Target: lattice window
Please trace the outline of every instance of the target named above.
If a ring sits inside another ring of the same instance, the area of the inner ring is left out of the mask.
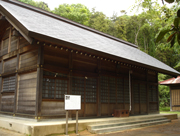
[[[84,102],[85,88],[85,79],[81,77],[73,77],[72,80],[72,94],[77,95],[81,95],[81,102]]]
[[[68,86],[67,88],[68,83],[67,78],[60,78],[62,77],[66,77],[68,76],[63,74],[57,73],[55,73],[44,71],[43,84],[43,94],[42,92],[43,98],[48,99],[64,99],[64,94],[67,94]]]
[[[14,92],[15,90],[15,79],[16,81],[15,76],[9,76],[11,77],[7,77],[3,78],[3,92]]]
[[[149,88],[149,101],[152,102],[157,102],[158,100],[157,96],[158,98],[157,94],[157,90],[158,91],[156,86],[152,85],[150,85]]]
[[[87,78],[89,79],[85,79],[86,85],[85,83],[86,89],[85,87],[86,98],[86,102],[93,103],[97,102],[96,101],[96,97],[97,85],[97,79],[93,78]]]
[[[100,93],[101,91],[101,102],[104,103],[108,103],[109,101],[108,94],[109,96],[109,90],[108,81],[108,77],[106,76],[102,76],[101,79],[101,88],[100,86],[101,90]]]
[[[134,103],[139,103],[139,84],[136,84],[136,82],[133,86],[133,91],[134,99]]]
[[[128,79],[124,79],[124,91],[125,103],[129,103],[129,80]]]
[[[43,93],[42,94],[43,98],[54,99],[55,89],[55,79],[45,78],[43,78]]]
[[[140,99],[141,103],[146,103],[147,101],[147,97],[146,99],[147,95],[146,86],[145,84],[140,84]]]
[[[116,103],[116,78],[110,77],[109,78],[109,95],[110,99],[109,97],[110,103]]]
[[[55,95],[56,99],[64,99],[64,94],[67,94],[67,87],[68,83],[67,80],[64,80],[56,79],[55,86],[56,87],[55,90],[56,90],[55,93],[56,97]]]
[[[124,90],[123,83],[123,79],[121,78],[117,78],[117,102],[119,103],[123,103],[124,101],[124,96],[123,98],[124,94]]]

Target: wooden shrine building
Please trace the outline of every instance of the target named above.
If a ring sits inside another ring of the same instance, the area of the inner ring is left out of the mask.
[[[169,79],[159,82],[160,85],[165,85],[170,87],[170,110],[173,111],[180,111],[180,76],[176,77],[178,78],[173,78]]]
[[[145,53],[139,50],[137,46],[128,42],[122,40],[69,20],[29,5],[13,0],[0,0],[0,89],[0,113],[16,116],[21,116],[45,118],[54,117],[65,118],[64,101],[64,94],[76,94],[81,95],[82,100],[81,109],[79,112],[79,117],[111,116],[115,109],[128,109],[132,115],[159,113],[158,86],[158,72],[174,76],[180,75],[177,71],[168,66]],[[71,117],[75,116],[75,112],[70,112]]]

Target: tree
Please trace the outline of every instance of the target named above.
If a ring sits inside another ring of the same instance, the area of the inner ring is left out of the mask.
[[[106,15],[101,12],[95,11],[95,8],[93,8],[89,19],[89,25],[90,27],[105,33],[108,33],[110,20],[108,19],[110,18],[106,17]]]
[[[111,22],[110,20],[108,34],[109,34],[116,37],[124,40],[127,41],[126,36],[126,17],[125,17],[126,15],[119,17],[117,17],[117,14],[113,14],[112,18],[111,16]]]
[[[53,13],[58,15],[69,19],[73,21],[77,22],[81,24],[86,25],[88,26],[89,24],[88,23],[90,15],[90,13],[89,9],[85,6],[81,4],[70,4],[72,5],[66,4],[61,4],[63,5],[59,5],[59,7],[54,9],[53,12]]]
[[[31,5],[42,9],[50,12],[50,7],[49,9],[48,4],[42,1],[38,2],[31,0],[18,0],[18,1]]]

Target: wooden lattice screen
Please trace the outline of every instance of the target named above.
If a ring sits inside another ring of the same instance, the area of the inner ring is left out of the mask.
[[[124,102],[128,104],[129,104],[129,80],[125,78],[124,81],[124,89],[125,95],[124,93],[125,101]]]
[[[43,78],[43,90],[42,97],[45,99],[57,99],[64,100],[64,94],[67,94],[68,86],[68,80],[67,75],[58,73],[58,74],[45,71],[43,73],[44,77]]]
[[[96,97],[97,99],[96,94],[97,84],[97,80],[96,78],[92,78],[88,77],[89,78],[81,77],[73,77],[72,80],[72,94],[79,95],[81,95],[81,100],[83,103],[85,98],[85,102],[91,103],[95,103],[96,101]]]
[[[117,102],[119,103],[123,103],[124,101],[124,96],[123,98],[124,94],[124,91],[123,78],[117,78]]]
[[[9,76],[11,77],[7,77],[3,78],[3,92],[14,92],[15,90],[15,76]]]
[[[100,95],[101,99],[101,103],[108,103],[109,102],[109,98],[108,95],[109,97],[109,92],[108,81],[108,77],[107,76],[103,76],[102,75],[100,84],[100,88],[101,92],[100,90],[101,94],[101,97]]]
[[[1,101],[1,111],[12,112],[13,112],[14,104],[14,99],[15,83],[15,76],[11,76],[7,77],[4,77],[3,80],[2,92]]]

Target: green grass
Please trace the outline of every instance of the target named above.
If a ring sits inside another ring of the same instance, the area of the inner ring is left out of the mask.
[[[178,116],[180,116],[180,112],[176,111],[160,111],[160,114],[178,114]]]
[[[162,110],[162,112],[166,111],[170,111],[170,107],[160,107],[159,109],[161,113]]]
[[[170,107],[160,107],[159,110],[160,110],[160,114],[178,114],[179,117],[180,115],[180,111],[170,111]]]

